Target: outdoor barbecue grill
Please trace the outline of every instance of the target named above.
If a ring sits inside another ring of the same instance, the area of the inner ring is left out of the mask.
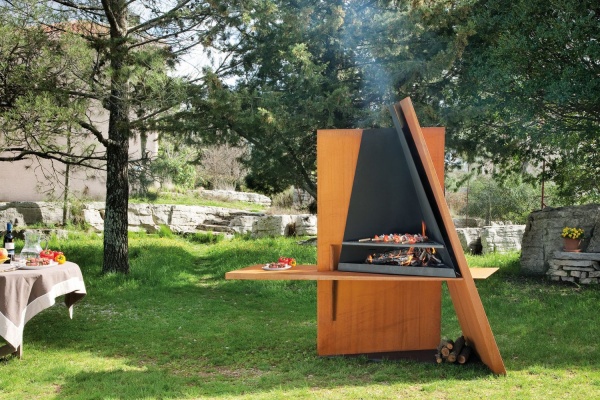
[[[421,164],[414,162],[415,154],[414,144],[405,122],[392,112],[396,129],[377,129],[365,130],[362,136],[347,217],[338,270],[345,271],[386,274],[443,277],[460,277],[454,256],[446,244],[449,240],[439,228],[442,222],[429,186],[422,183],[426,176]],[[394,231],[397,235],[422,236],[428,240],[412,243],[393,239]],[[415,262],[415,256],[423,261]]]

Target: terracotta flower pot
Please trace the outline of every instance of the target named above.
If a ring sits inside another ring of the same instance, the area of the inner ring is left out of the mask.
[[[581,239],[580,239],[563,238],[563,250],[566,252],[579,252],[581,251],[580,247],[581,241]]]

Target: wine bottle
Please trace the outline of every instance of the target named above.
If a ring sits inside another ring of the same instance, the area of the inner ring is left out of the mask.
[[[9,221],[9,223],[7,223],[7,230],[4,236],[3,247],[7,250],[9,259],[4,263],[10,263],[10,261],[14,259],[15,250],[14,243],[14,237],[12,233],[12,225]]]

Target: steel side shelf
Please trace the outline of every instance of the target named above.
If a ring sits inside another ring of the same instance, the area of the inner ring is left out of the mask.
[[[327,281],[340,281],[344,280],[361,281],[462,281],[463,277],[457,278],[450,277],[428,276],[390,275],[384,274],[357,272],[349,272],[333,270],[331,271],[318,271],[316,265],[299,265],[290,269],[282,271],[266,271],[262,269],[263,264],[245,267],[241,269],[228,272],[224,275],[227,280],[304,280]],[[469,268],[473,279],[486,279],[498,270],[498,268]]]
[[[369,273],[386,274],[408,276],[436,277],[455,278],[457,277],[455,270],[442,264],[436,267],[414,266],[405,266],[381,264],[350,263],[340,262],[338,266],[338,271],[349,272]]]

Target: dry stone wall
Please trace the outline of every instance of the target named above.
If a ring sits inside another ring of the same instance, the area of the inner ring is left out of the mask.
[[[552,281],[563,281],[584,284],[598,284],[600,277],[600,253],[590,253],[560,252],[554,252],[553,258],[549,262],[549,267],[546,273]]]

